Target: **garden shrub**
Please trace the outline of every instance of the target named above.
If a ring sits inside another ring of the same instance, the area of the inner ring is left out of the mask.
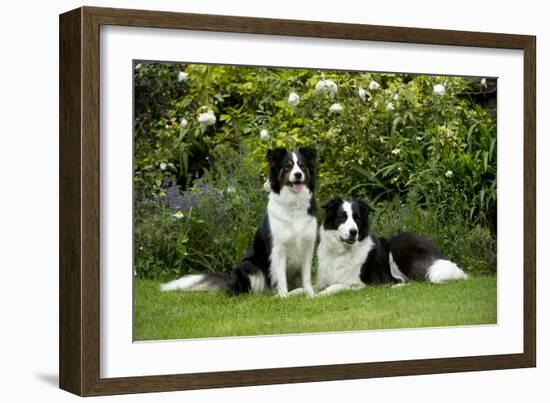
[[[207,270],[230,271],[241,258],[265,209],[267,198],[262,186],[267,177],[266,150],[279,145],[292,149],[302,145],[315,145],[319,156],[318,201],[335,195],[363,197],[376,207],[375,228],[382,234],[408,228],[428,236],[447,254],[470,271],[490,271],[495,269],[496,199],[496,122],[489,112],[474,102],[470,94],[484,90],[479,79],[399,74],[390,74],[140,62],[135,69],[135,204],[136,270],[139,277],[156,278]]]

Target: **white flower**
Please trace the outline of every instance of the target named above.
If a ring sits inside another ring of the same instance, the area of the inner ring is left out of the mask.
[[[342,105],[338,103],[335,103],[331,105],[329,109],[329,113],[339,113],[343,110],[343,106]]]
[[[271,185],[269,179],[265,181],[263,185],[263,190],[269,193],[270,191],[271,193]]]
[[[444,95],[445,93],[445,87],[441,84],[435,84],[433,88],[433,92],[438,95]]]
[[[416,140],[418,141],[422,140],[422,137],[420,136],[416,136]]]
[[[366,97],[366,92],[363,88],[359,88],[358,92],[358,96],[359,96],[361,100],[365,101]]]
[[[319,80],[316,85],[315,87],[315,91],[318,92],[320,92],[324,90],[325,88],[325,80]]]
[[[180,122],[180,126],[183,128],[187,127],[188,123],[188,121],[184,118],[182,118]]]
[[[265,139],[269,138],[269,131],[267,129],[263,129],[260,131],[260,135],[261,139]]]
[[[395,93],[392,98],[394,100],[398,100],[399,98],[399,94],[397,93]]]
[[[140,64],[139,62],[135,67],[136,70],[140,69],[142,66],[141,62]]]
[[[453,172],[451,170],[447,170],[445,174],[445,175],[447,178],[451,178],[453,176]]]
[[[173,213],[173,217],[180,219],[184,217],[182,216],[184,216],[182,212],[178,210],[174,215]]]
[[[189,77],[188,74],[182,71],[181,70],[178,74],[178,80],[179,82],[184,81],[188,81]]]
[[[235,193],[236,189],[234,188],[236,187],[230,186],[226,189],[227,193]]]
[[[216,117],[214,113],[210,110],[209,111],[202,113],[199,114],[198,119],[199,123],[204,126],[209,126],[215,124],[216,120]]]
[[[486,78],[482,78],[480,82],[481,86],[483,87],[487,87],[487,85]]]
[[[401,150],[397,148],[392,150],[392,154],[398,156],[396,155],[400,155]]]
[[[376,89],[380,88],[380,83],[379,85],[376,81],[372,80],[369,85],[368,88],[370,90],[378,90]]]
[[[390,111],[394,110],[394,106],[392,102],[389,102],[386,106],[386,110],[389,111]]]
[[[292,106],[295,106],[299,104],[300,100],[300,96],[297,94],[293,92],[292,91],[289,95],[288,100],[288,104]]]
[[[167,166],[167,164],[163,162],[159,164],[159,166],[162,171],[166,170]]]
[[[382,137],[379,137],[379,139],[380,143],[384,143],[385,141],[386,140]]]
[[[329,79],[325,80],[321,80],[316,84],[315,91],[318,92],[322,92],[327,93],[331,95],[333,95],[337,92],[338,88],[335,82]]]

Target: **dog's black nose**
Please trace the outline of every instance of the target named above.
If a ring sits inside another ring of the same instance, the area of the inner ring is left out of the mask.
[[[302,173],[300,172],[295,172],[294,174],[295,178],[300,179],[302,177]]]
[[[358,231],[355,229],[350,229],[349,233],[351,237],[355,237],[357,235]]]

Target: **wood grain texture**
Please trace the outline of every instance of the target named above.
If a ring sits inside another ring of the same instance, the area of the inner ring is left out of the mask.
[[[526,41],[524,51],[524,353],[531,366],[536,366],[536,41],[535,37],[529,37]]]
[[[82,337],[83,349],[82,353],[84,364],[82,374],[82,389],[86,395],[93,389],[100,375],[100,262],[100,168],[99,89],[100,85],[99,50],[100,43],[99,36],[99,25],[94,19],[87,8],[82,8],[82,104],[82,156],[81,161],[83,174],[82,179],[82,279],[83,284],[82,293]]]
[[[535,280],[536,225],[535,152],[535,59],[535,38],[531,36],[348,24],[146,11],[83,7],[60,16],[60,356],[60,387],[73,393],[85,396],[238,386],[335,380],[530,367],[536,364]],[[99,31],[101,25],[113,25],[327,38],[514,49],[524,50],[524,262],[524,352],[519,354],[335,365],[119,378],[100,378],[100,355],[99,254],[100,242],[99,219],[100,194],[99,77]]]
[[[81,284],[82,277],[81,256],[81,206],[80,202],[82,185],[81,180],[81,92],[80,88],[81,78],[81,36],[80,32],[81,10],[78,9],[60,16],[59,60],[60,64],[59,79],[59,91],[60,95],[59,112],[60,137],[59,150],[59,175],[60,185],[59,224],[60,228],[59,249],[60,270],[59,275],[59,331],[60,335],[59,346],[59,379],[61,388],[77,394],[82,394],[81,384],[82,370],[82,327]]]

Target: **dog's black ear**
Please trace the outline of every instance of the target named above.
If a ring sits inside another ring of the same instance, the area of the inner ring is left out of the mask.
[[[267,153],[267,159],[270,164],[270,165],[274,165],[281,161],[283,157],[287,154],[287,150],[284,148],[279,147],[272,150],[268,150]]]
[[[364,200],[360,199],[355,199],[355,201],[357,204],[359,208],[362,213],[368,216],[370,213],[374,212],[373,208],[370,207]]]
[[[360,216],[359,221],[359,240],[365,239],[368,235],[370,230],[369,227],[369,215],[373,210],[364,200],[360,199],[355,199],[354,201],[358,207],[359,212]]]
[[[317,154],[316,150],[312,147],[307,146],[305,147],[301,147],[298,149],[299,153],[303,155],[308,159],[311,161],[313,161],[316,159],[317,155]]]
[[[279,194],[281,187],[278,176],[281,165],[282,160],[287,153],[287,150],[284,148],[276,148],[272,150],[268,150],[267,155],[267,159],[269,163],[269,179],[271,190],[277,194]]]
[[[321,205],[322,208],[326,210],[330,209],[342,203],[343,201],[340,197],[336,197],[334,198],[329,200],[325,202]]]

